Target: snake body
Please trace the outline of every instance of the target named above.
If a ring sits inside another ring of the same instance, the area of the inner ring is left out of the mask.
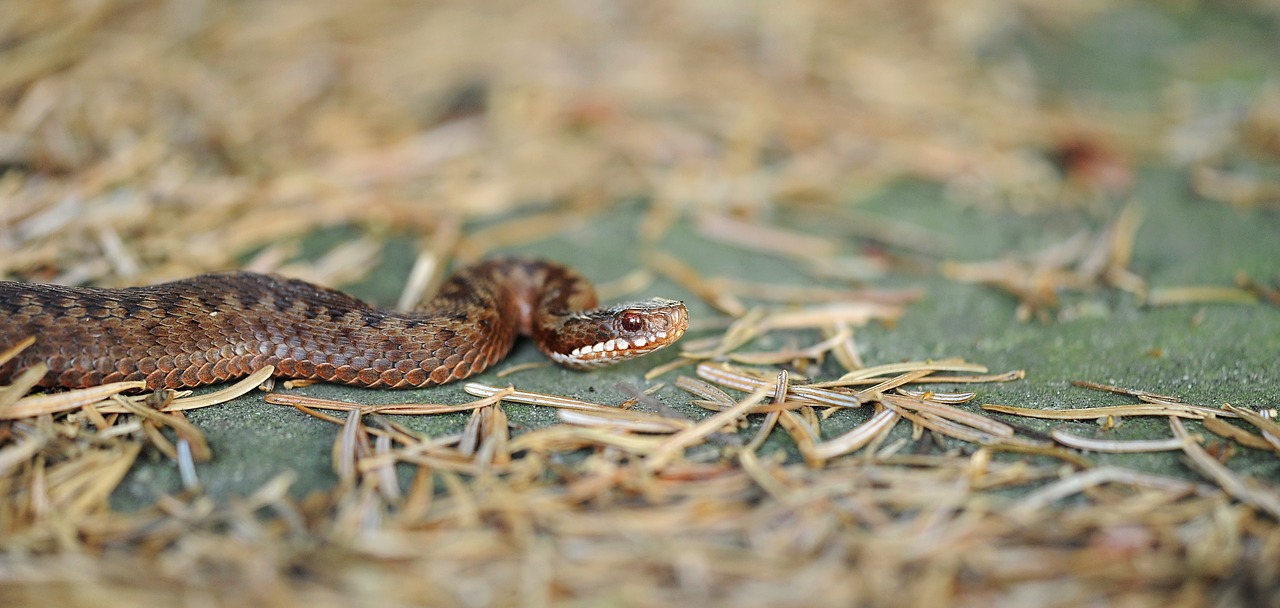
[[[681,302],[659,299],[598,309],[593,288],[581,274],[558,264],[537,260],[495,259],[470,266],[449,277],[435,297],[416,312],[402,313],[376,308],[346,294],[298,280],[247,272],[216,273],[145,287],[107,289],[0,281],[0,353],[33,335],[37,341],[0,368],[0,386],[32,366],[48,366],[38,386],[77,388],[118,381],[145,380],[148,388],[187,388],[232,380],[273,364],[276,376],[382,388],[407,388],[441,384],[478,374],[507,355],[518,335],[530,335],[545,354],[567,368],[588,369],[655,351],[676,341],[688,326],[687,310]]]

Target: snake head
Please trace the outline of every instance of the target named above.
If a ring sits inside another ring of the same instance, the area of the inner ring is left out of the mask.
[[[682,302],[659,298],[625,304],[569,315],[558,329],[554,330],[556,347],[545,352],[561,365],[576,369],[589,369],[608,365],[656,351],[676,342],[688,327],[688,311]]]

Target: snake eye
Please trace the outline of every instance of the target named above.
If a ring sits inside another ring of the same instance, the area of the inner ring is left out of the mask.
[[[625,313],[620,317],[619,322],[621,327],[624,331],[633,333],[641,330],[644,326],[644,321],[640,314],[633,313]]]

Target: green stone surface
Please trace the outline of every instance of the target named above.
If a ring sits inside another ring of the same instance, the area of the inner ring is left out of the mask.
[[[1145,307],[1131,295],[1114,290],[1064,294],[1063,303],[1089,312],[1073,320],[1020,323],[1014,319],[1015,299],[988,287],[958,284],[938,278],[889,275],[872,286],[922,286],[928,293],[895,327],[873,324],[857,330],[856,340],[868,365],[928,358],[959,357],[997,371],[1026,369],[1026,380],[978,386],[978,396],[967,408],[983,403],[1059,409],[1130,403],[1130,398],[1072,387],[1071,380],[1088,380],[1179,396],[1188,402],[1212,406],[1228,403],[1256,408],[1280,407],[1280,310],[1273,306],[1228,304]],[[1155,168],[1140,172],[1134,198],[1144,217],[1131,267],[1154,287],[1196,284],[1230,286],[1238,269],[1268,281],[1280,274],[1280,212],[1236,209],[1192,196],[1180,172]],[[220,497],[249,493],[283,470],[295,471],[295,495],[331,487],[336,481],[330,454],[340,428],[286,407],[267,404],[257,391],[227,404],[190,412],[190,420],[205,432],[216,456],[197,470],[206,491]],[[908,183],[892,186],[852,208],[860,214],[908,222],[936,232],[943,259],[970,261],[991,259],[1009,251],[1031,253],[1086,228],[1099,228],[1107,218],[1082,213],[1032,217],[979,211],[945,202],[936,186]],[[611,246],[632,241],[645,205],[627,202],[570,233],[509,252],[545,257],[574,265],[598,283],[615,279],[640,266],[639,249]],[[542,360],[532,344],[521,340],[510,358],[474,380],[615,405],[626,398],[616,384],[644,385],[643,372],[676,356],[676,350],[586,374],[547,366],[498,379],[494,372],[515,364]],[[805,283],[805,275],[788,260],[705,241],[686,222],[676,226],[659,246],[705,273],[762,282]],[[460,403],[472,399],[458,384],[420,390],[382,391],[323,385],[297,389],[299,394],[364,403]],[[118,490],[114,502],[123,509],[150,503],[158,494],[180,491],[176,465],[150,451]],[[381,304],[392,304],[413,253],[409,234],[388,240],[382,267],[349,291]],[[1169,437],[1172,433],[1163,418],[1130,419],[1106,432],[1095,421],[1059,422],[1003,418],[1040,431],[1060,426],[1080,435],[1121,439]],[[1096,462],[1194,478],[1177,453],[1087,456]],[[702,329],[716,314],[692,294],[661,279],[643,294],[687,300],[694,323],[688,338],[716,333]],[[1280,459],[1243,448],[1229,461],[1232,469],[1280,481]],[[467,414],[396,417],[404,425],[428,436],[460,431]],[[553,409],[507,404],[514,433],[556,422]],[[834,217],[822,222],[799,214],[778,223],[840,235],[851,227]],[[814,332],[773,332],[752,347],[766,349],[820,340]],[[866,419],[866,411],[843,411],[831,417],[822,428],[831,437]],[[704,416],[683,393],[669,386],[655,396],[691,416]],[[320,251],[350,235],[336,230],[313,236],[304,249]],[[764,449],[795,449],[779,431]],[[864,243],[849,238],[844,253],[855,254]],[[832,378],[840,372],[828,361],[824,374]],[[689,367],[654,381],[670,382]],[[943,448],[970,449],[950,439]]]

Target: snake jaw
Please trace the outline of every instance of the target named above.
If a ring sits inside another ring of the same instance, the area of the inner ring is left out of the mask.
[[[596,329],[569,343],[576,345],[566,352],[553,352],[547,353],[561,365],[576,369],[590,369],[608,365],[657,351],[676,342],[688,328],[688,314],[683,302],[655,298],[642,302],[620,305],[576,315],[573,321],[597,324]]]

